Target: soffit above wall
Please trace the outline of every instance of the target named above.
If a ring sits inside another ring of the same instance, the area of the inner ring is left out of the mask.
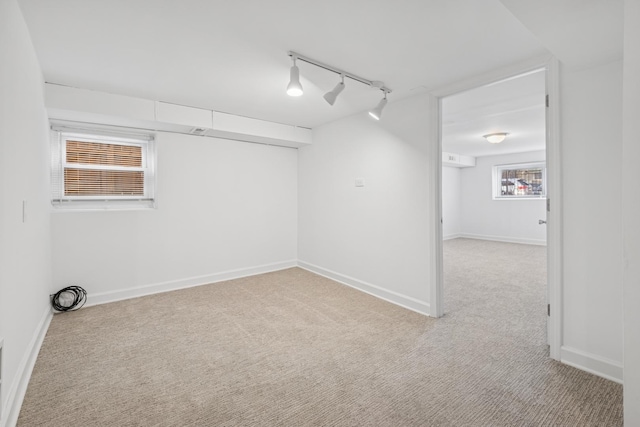
[[[58,85],[45,84],[45,102],[50,120],[60,123],[73,123],[94,126],[115,126],[136,129],[187,134],[199,136],[221,138],[262,144],[296,148],[311,144],[312,140],[312,133],[310,129],[260,120],[214,111],[149,100]]]

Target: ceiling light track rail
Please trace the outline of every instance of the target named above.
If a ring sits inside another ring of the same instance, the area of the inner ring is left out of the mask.
[[[305,56],[293,51],[289,51],[288,54],[292,59],[302,61],[327,70],[337,74],[369,86],[378,89],[387,94],[392,93],[391,89],[385,86],[383,82],[369,80],[364,78],[318,61]]]
[[[387,88],[382,81],[372,81],[312,59],[293,51],[287,53],[291,57],[293,64],[290,70],[290,78],[286,93],[290,96],[297,97],[301,96],[304,92],[300,79],[300,71],[296,63],[297,60],[303,61],[318,67],[337,74],[340,76],[341,80],[332,90],[324,94],[323,98],[332,106],[333,106],[338,96],[345,88],[345,79],[346,77],[383,92],[383,99],[373,109],[369,110],[369,115],[376,120],[380,120],[383,110],[387,103],[387,95],[392,92],[391,89]]]

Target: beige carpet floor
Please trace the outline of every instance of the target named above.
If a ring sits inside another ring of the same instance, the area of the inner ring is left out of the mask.
[[[622,426],[622,388],[617,384],[550,360],[545,342],[544,248],[530,246],[457,239],[445,243],[445,298],[448,315],[435,321],[298,268],[99,306],[55,316],[42,346],[20,415],[18,426],[483,426]]]

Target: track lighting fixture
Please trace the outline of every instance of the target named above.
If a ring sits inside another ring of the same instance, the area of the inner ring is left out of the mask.
[[[387,103],[387,92],[383,90],[384,94],[384,98],[380,101],[376,107],[369,111],[369,115],[375,119],[376,120],[380,120],[382,114],[382,110],[383,110]]]
[[[339,94],[344,90],[345,86],[344,79],[349,78],[364,84],[370,87],[378,89],[384,93],[384,97],[375,108],[369,111],[370,115],[377,120],[381,118],[382,111],[387,102],[387,94],[392,93],[391,89],[385,87],[383,82],[377,81],[372,81],[344,71],[304,56],[292,51],[288,52],[293,61],[293,65],[290,71],[290,81],[287,90],[287,94],[291,96],[298,96],[302,95],[303,91],[299,78],[299,70],[296,64],[296,60],[302,61],[338,74],[341,76],[341,80],[331,91],[326,93],[323,97],[330,105],[334,105]]]
[[[303,95],[303,89],[299,79],[299,69],[296,64],[297,57],[294,55],[292,55],[293,65],[290,70],[290,81],[287,87],[287,94],[290,96],[295,96],[295,97]]]
[[[338,95],[343,91],[345,87],[344,80],[344,74],[341,74],[341,82],[338,83],[331,91],[326,93],[323,97],[330,105],[334,105],[335,102]]]

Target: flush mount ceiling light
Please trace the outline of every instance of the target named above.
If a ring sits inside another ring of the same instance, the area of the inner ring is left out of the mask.
[[[335,102],[338,95],[343,91],[345,87],[344,80],[344,74],[341,74],[341,82],[338,83],[331,91],[326,93],[323,97],[330,105],[334,105]]]
[[[328,65],[304,56],[289,50],[288,55],[293,59],[293,65],[290,72],[290,81],[287,90],[287,94],[291,96],[299,96],[303,94],[302,86],[299,79],[299,70],[296,64],[296,60],[302,61],[335,73],[341,75],[341,82],[336,85],[332,91],[326,93],[323,97],[330,105],[334,105],[338,95],[344,90],[345,86],[344,79],[348,78],[367,85],[370,87],[380,90],[384,93],[384,97],[375,108],[368,112],[375,120],[379,120],[383,109],[387,102],[387,94],[392,92],[390,88],[385,87],[383,82],[369,80]]]
[[[509,133],[500,132],[502,133],[493,133],[482,136],[490,143],[495,144],[500,143],[505,140],[505,139],[508,134]]]
[[[292,55],[293,64],[290,70],[290,81],[287,87],[287,94],[290,96],[295,96],[295,97],[303,95],[303,89],[299,79],[299,69],[296,64],[297,55]]]

